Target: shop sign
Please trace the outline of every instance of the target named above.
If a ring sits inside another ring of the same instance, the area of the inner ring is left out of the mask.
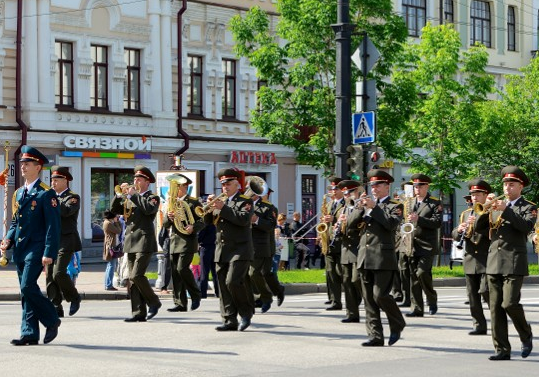
[[[63,143],[67,148],[80,149],[103,150],[118,150],[141,151],[151,151],[151,140],[145,137],[135,138],[107,137],[79,136],[69,135],[64,138]]]
[[[230,163],[234,163],[251,164],[260,164],[262,165],[277,164],[275,153],[271,152],[263,152],[241,151],[231,151],[230,158]]]

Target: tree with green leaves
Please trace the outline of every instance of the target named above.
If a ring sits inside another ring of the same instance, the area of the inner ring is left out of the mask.
[[[485,149],[478,148],[476,135],[481,134],[482,126],[483,105],[488,101],[488,95],[494,92],[494,78],[486,72],[488,54],[484,46],[479,45],[473,46],[466,50],[461,49],[461,39],[458,32],[450,25],[433,26],[429,24],[423,28],[419,43],[409,40],[402,53],[402,57],[392,70],[391,83],[387,85],[379,102],[378,117],[379,143],[388,157],[411,163],[412,170],[424,173],[433,178],[433,187],[448,193],[458,186],[458,182],[470,178],[467,169],[480,159]]]
[[[236,42],[235,51],[238,56],[248,58],[250,64],[256,68],[259,79],[268,83],[257,92],[259,107],[251,112],[250,122],[260,136],[266,138],[269,142],[290,147],[296,152],[298,162],[321,168],[329,175],[335,171],[335,81],[336,77],[335,36],[331,26],[337,20],[337,1],[303,0],[278,0],[276,7],[279,17],[273,31],[269,15],[258,7],[251,8],[246,14],[232,18],[229,26]],[[398,55],[401,44],[406,38],[407,32],[402,18],[392,13],[392,0],[350,0],[351,22],[356,26],[352,42],[353,50],[359,45],[360,32],[366,31],[383,55],[372,74],[380,84],[383,77],[389,74],[392,63]],[[359,72],[355,69],[350,80],[355,82]],[[308,138],[301,138],[300,134],[309,134]]]

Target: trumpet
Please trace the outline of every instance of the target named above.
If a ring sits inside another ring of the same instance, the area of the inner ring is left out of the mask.
[[[122,189],[121,185],[117,185],[114,187],[114,191],[116,195],[124,197],[128,194],[125,193],[130,190],[132,188],[136,190],[136,191],[140,191],[138,186],[136,185],[130,185],[124,186]]]
[[[478,203],[473,204],[473,211],[479,216],[487,212],[490,212],[492,208],[491,208],[494,203],[499,200],[503,199],[503,198],[507,195],[503,194],[501,195],[488,201],[484,204]]]
[[[204,217],[205,215],[210,213],[213,209],[212,207],[214,203],[215,203],[219,200],[224,201],[227,197],[226,193],[221,193],[221,194],[217,196],[211,200],[207,202],[204,206],[200,207],[196,207],[195,210],[196,215],[200,217]]]
[[[134,206],[134,205],[131,201],[127,199],[127,191],[128,191],[132,188],[134,188],[137,192],[140,191],[139,187],[136,185],[132,185],[124,186],[124,188],[123,188],[119,185],[114,186],[114,191],[117,196],[123,198],[123,208],[124,210],[123,215],[125,220],[129,219],[128,218],[132,213]]]

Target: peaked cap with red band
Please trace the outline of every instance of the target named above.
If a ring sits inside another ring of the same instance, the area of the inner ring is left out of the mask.
[[[412,175],[411,180],[414,185],[417,185],[430,184],[432,181],[430,177],[424,174],[420,173],[415,173],[417,174]]]
[[[343,180],[339,182],[338,187],[338,188],[342,190],[344,194],[347,194],[349,192],[354,190],[360,186],[360,183],[356,181],[352,180]]]
[[[73,179],[72,175],[70,174],[69,169],[68,167],[58,166],[56,165],[51,167],[51,178],[64,178],[68,180],[66,181],[72,181]]]
[[[395,181],[394,180],[394,179],[390,174],[383,170],[379,169],[371,169],[367,174],[367,179],[371,185],[381,183],[385,183],[389,184]]]
[[[469,193],[482,192],[484,192],[488,194],[492,192],[492,189],[490,185],[485,181],[481,179],[477,178],[477,179],[470,180],[468,183]]]
[[[33,147],[27,145],[23,145],[21,149],[21,153],[20,162],[24,162],[33,161],[39,163],[40,165],[44,165],[49,163],[49,161],[40,151]]]
[[[150,170],[146,167],[142,165],[138,165],[134,167],[134,176],[137,177],[142,177],[147,179],[151,183],[155,183],[156,181],[155,177]]]
[[[530,182],[526,174],[519,167],[515,166],[506,166],[506,167],[502,169],[501,173],[503,178],[502,179],[503,182],[512,181],[519,182],[525,186],[529,185]]]
[[[330,183],[328,187],[329,190],[333,190],[339,188],[339,183],[344,180],[343,179],[335,176],[332,176],[328,178],[328,180]]]
[[[240,181],[241,177],[242,177],[241,172],[235,169],[229,168],[224,168],[220,170],[219,171],[217,175],[217,176],[220,182],[220,183],[224,183],[228,182],[232,180],[236,180]]]

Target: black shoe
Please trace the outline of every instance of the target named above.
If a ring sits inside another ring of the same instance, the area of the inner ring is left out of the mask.
[[[199,308],[200,306],[200,300],[194,300],[193,298],[191,305],[191,311],[193,311]]]
[[[429,305],[429,314],[431,315],[435,315],[437,313],[438,309],[437,304],[433,304]]]
[[[188,310],[185,307],[178,305],[172,308],[167,309],[168,312],[185,312]]]
[[[242,317],[240,323],[239,327],[239,331],[243,331],[249,327],[251,323],[251,319],[248,317]]]
[[[58,320],[56,324],[50,327],[47,327],[45,335],[43,340],[44,344],[47,344],[51,342],[57,337],[58,333],[58,329],[61,323],[61,320]]]
[[[283,286],[282,285],[279,294],[277,296],[277,302],[278,306],[281,306],[284,300],[285,296],[285,287]]]
[[[533,348],[532,340],[532,336],[530,336],[528,340],[522,343],[521,350],[521,357],[523,358],[527,358],[530,354]]]
[[[238,329],[238,325],[236,324],[224,324],[214,328],[218,331],[237,331]]]
[[[77,313],[80,308],[81,298],[81,297],[79,294],[78,297],[72,301],[70,305],[69,316],[72,316]]]
[[[261,311],[262,313],[266,313],[271,307],[271,303],[264,303],[261,307]]]
[[[471,331],[467,334],[472,335],[485,335],[487,334],[487,330],[480,330],[476,329]]]
[[[158,312],[162,305],[159,301],[158,305],[154,306],[150,306],[148,310],[148,314],[146,318],[148,320],[152,319]]]
[[[408,317],[422,317],[425,315],[421,312],[417,311],[411,311],[413,312],[406,313],[405,316]]]
[[[325,309],[328,311],[333,311],[342,310],[342,304],[335,304],[334,302],[334,304],[327,308]]]
[[[146,318],[143,316],[133,316],[133,317],[125,319],[124,321],[127,322],[146,322]]]
[[[397,306],[402,307],[409,307],[411,306],[411,302],[407,301],[401,303]]]
[[[38,344],[38,340],[37,339],[33,339],[26,336],[23,336],[19,339],[14,339],[9,343],[15,346],[33,345],[37,345]]]
[[[401,334],[400,330],[399,332],[391,332],[388,343],[389,347],[390,346],[394,344],[400,339]]]
[[[62,306],[58,306],[57,308],[56,306],[56,310],[59,318],[64,318],[64,311]]]
[[[343,323],[358,323],[360,322],[360,318],[358,317],[347,317],[343,319],[340,321]]]
[[[380,347],[384,346],[384,342],[383,340],[371,339],[369,341],[362,343],[362,346],[367,347]]]
[[[329,300],[323,303],[326,305],[330,305],[334,302],[330,300]]]
[[[404,297],[400,295],[395,295],[397,296],[394,296],[395,301],[398,302],[403,302],[404,298]]]
[[[500,352],[497,353],[489,357],[489,360],[493,361],[506,360],[510,360],[510,354],[507,354]]]
[[[260,299],[256,299],[258,300],[255,300],[254,305],[255,308],[261,308],[263,304],[261,300]]]

